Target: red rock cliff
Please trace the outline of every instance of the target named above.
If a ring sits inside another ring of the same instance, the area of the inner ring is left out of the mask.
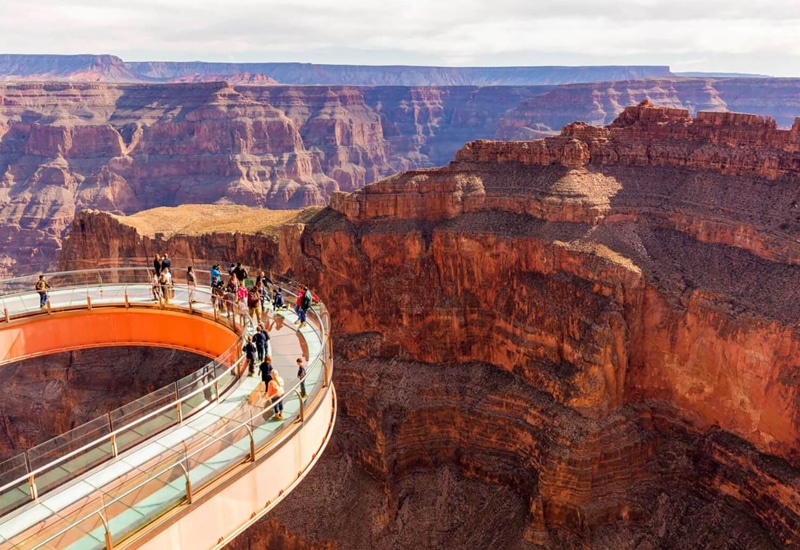
[[[575,124],[553,139],[517,144],[469,143],[447,168],[415,171],[384,180],[349,195],[335,195],[331,206],[303,222],[281,227],[274,268],[311,283],[330,306],[337,336],[337,384],[342,406],[335,444],[309,479],[271,516],[307,542],[360,548],[411,545],[447,547],[660,547],[779,548],[800,545],[800,381],[797,320],[800,220],[796,130],[779,131],[770,120],[740,115],[690,117],[686,111],[641,105],[627,110],[607,129]],[[92,242],[88,214],[84,240],[65,247],[65,260],[81,255],[80,242]],[[238,548],[261,540],[257,527],[234,545]],[[99,240],[94,249],[99,256],[117,247]]]

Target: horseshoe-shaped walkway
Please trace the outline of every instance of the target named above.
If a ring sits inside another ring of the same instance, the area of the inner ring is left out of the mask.
[[[285,380],[284,421],[274,421],[258,377],[248,377],[240,349],[250,326],[213,309],[209,286],[198,286],[190,304],[187,285],[176,285],[169,303],[153,298],[148,269],[111,268],[50,274],[49,302],[42,308],[31,277],[0,282],[0,364],[59,351],[121,345],[146,345],[191,350],[213,360],[186,378],[0,464],[0,549],[221,548],[275,505],[303,479],[327,445],[334,425],[336,409],[328,315],[323,303],[309,309],[307,325],[298,329],[292,310],[270,311],[264,318],[276,321],[270,333],[270,351],[276,368]],[[301,398],[294,359],[307,358],[306,399]],[[283,285],[287,303],[294,303],[294,286],[289,282]],[[198,271],[198,279],[207,280],[207,274]]]

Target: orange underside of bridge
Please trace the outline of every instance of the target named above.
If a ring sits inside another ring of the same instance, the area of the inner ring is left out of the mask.
[[[230,328],[198,314],[188,315],[184,312],[173,312],[154,309],[120,309],[115,308],[61,312],[14,320],[8,324],[0,324],[0,364],[69,350],[114,346],[151,346],[187,350],[212,358],[220,356],[236,342],[237,336]]]

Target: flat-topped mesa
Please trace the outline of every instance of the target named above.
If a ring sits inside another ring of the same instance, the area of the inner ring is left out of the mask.
[[[780,130],[772,118],[749,114],[725,112],[699,112],[693,120],[687,110],[654,106],[646,100],[638,105],[626,108],[610,126],[600,128],[577,122],[564,126],[560,136],[529,142],[511,142],[473,141],[456,153],[454,164],[469,163],[517,163],[535,165],[559,164],[569,167],[584,165],[647,166],[671,167],[713,171],[725,175],[740,175],[774,180],[784,177],[797,178],[800,171],[800,118],[796,119],[790,130]]]

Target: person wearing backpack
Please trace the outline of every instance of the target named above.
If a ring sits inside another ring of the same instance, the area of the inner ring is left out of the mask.
[[[300,288],[302,293],[299,299],[300,304],[299,311],[299,316],[300,320],[299,329],[307,326],[306,320],[307,316],[307,310],[311,307],[312,301],[312,295],[308,288],[304,286]]]
[[[249,317],[255,325],[260,321],[262,312],[261,305],[261,296],[257,287],[253,286],[249,291],[247,295],[247,304]]]

